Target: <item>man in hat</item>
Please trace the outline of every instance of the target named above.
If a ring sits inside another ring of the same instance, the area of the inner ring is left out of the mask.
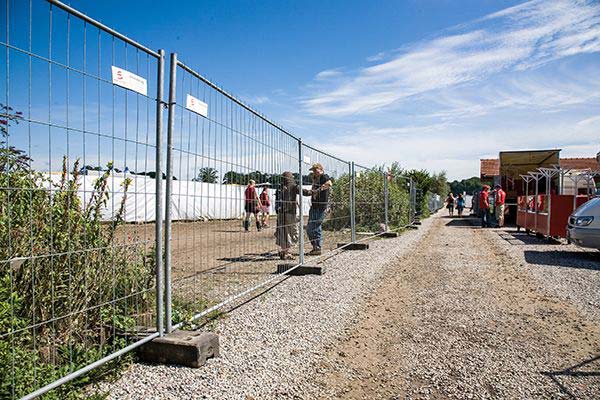
[[[487,227],[491,227],[491,220],[489,198],[489,191],[490,187],[487,185],[483,185],[483,188],[479,195],[479,203],[480,211],[482,214],[482,226],[483,228]]]
[[[309,212],[309,219],[307,227],[307,234],[313,248],[307,255],[321,255],[323,242],[322,225],[325,218],[329,200],[330,190],[332,183],[330,177],[324,173],[324,167],[319,163],[314,163],[310,169],[311,172],[312,186],[311,190],[303,190],[303,195],[311,197],[311,204]]]
[[[495,187],[495,203],[494,201],[495,207],[495,216],[499,227],[505,226],[504,225],[505,202],[506,196],[506,192],[502,188],[500,184],[496,184]]]

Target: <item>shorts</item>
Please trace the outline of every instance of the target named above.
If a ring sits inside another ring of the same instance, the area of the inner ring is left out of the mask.
[[[253,203],[246,203],[245,206],[245,212],[255,214],[259,212],[257,204]]]
[[[267,206],[262,206],[261,208],[260,206],[260,211],[264,213],[269,214],[269,208],[271,207]]]

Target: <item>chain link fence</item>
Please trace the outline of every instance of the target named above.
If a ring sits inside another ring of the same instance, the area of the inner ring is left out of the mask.
[[[55,0],[1,1],[0,6],[6,27],[0,33],[0,80],[1,106],[0,129],[0,398],[33,398],[51,391],[56,398],[65,398],[82,374],[92,374],[150,340],[188,325],[281,278],[304,263],[320,263],[346,246],[414,223],[417,188],[410,179],[357,165],[310,146],[202,76],[171,53],[167,78],[163,51],[148,48]]]

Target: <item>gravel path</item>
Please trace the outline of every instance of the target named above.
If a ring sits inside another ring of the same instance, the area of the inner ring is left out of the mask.
[[[528,235],[524,232],[517,232],[515,228],[489,230],[488,235],[503,255],[509,255],[520,267],[525,267],[540,290],[574,305],[581,312],[591,319],[600,322],[600,252],[562,243],[551,242]]]
[[[530,248],[508,243],[494,230],[484,230],[471,226],[467,221],[436,217],[432,219],[433,226],[421,240],[417,252],[407,255],[392,268],[388,268],[381,285],[366,302],[360,314],[360,319],[322,361],[322,373],[311,387],[313,397],[355,399],[401,399],[408,398],[431,399],[462,398],[472,399],[513,398],[524,399],[539,398],[600,399],[600,321],[595,317],[600,283],[598,272],[600,260],[591,255],[589,262],[582,263],[576,259],[589,257],[568,246],[562,248],[575,252],[576,261],[558,252],[533,260],[527,251],[541,251],[533,242]],[[576,268],[562,268],[566,261],[575,264]]]
[[[118,382],[110,385],[112,399],[281,399],[343,398],[348,399],[472,399],[519,398],[600,399],[600,259],[597,254],[566,245],[555,245],[509,230],[485,230],[472,226],[467,220],[448,219],[438,215],[425,221],[419,231],[408,231],[398,238],[373,241],[370,250],[363,252],[345,252],[326,261],[327,273],[323,276],[289,277],[260,297],[238,307],[217,323],[216,330],[220,335],[222,356],[197,369],[138,364],[133,365]]]
[[[156,365],[134,364],[118,381],[107,386],[113,399],[139,399],[143,398],[162,399],[202,398],[213,399],[245,399],[313,398],[313,394],[310,387],[314,374],[321,367],[321,361],[327,350],[345,335],[345,330],[356,320],[357,310],[376,286],[385,270],[413,249],[430,228],[432,220],[426,220],[420,229],[407,231],[398,238],[372,241],[369,250],[362,252],[347,251],[325,261],[326,274],[322,276],[290,277],[267,293],[239,307],[217,323],[216,331],[220,334],[221,358],[211,360],[203,368],[193,369]]]

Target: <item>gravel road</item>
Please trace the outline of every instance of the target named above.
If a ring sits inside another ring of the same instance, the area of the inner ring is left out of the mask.
[[[467,220],[448,219],[438,215],[425,221],[419,230],[406,232],[398,238],[372,241],[369,251],[343,253],[326,261],[326,275],[287,278],[263,295],[238,307],[217,323],[216,330],[220,335],[222,356],[197,369],[155,365],[135,364],[116,382],[108,386],[114,399],[158,398],[163,399],[200,398],[214,399],[345,398],[353,399],[456,398],[600,398],[600,320],[598,316],[600,289],[600,258],[570,246],[546,245],[508,230],[484,230],[470,225]]]
[[[600,292],[600,258],[567,245],[549,245],[535,238],[520,237],[509,230],[486,230],[474,227],[465,220],[435,217],[431,228],[422,239],[416,253],[408,255],[387,271],[381,285],[365,304],[358,323],[353,326],[347,336],[334,347],[326,357],[324,373],[320,374],[313,394],[322,398],[369,399],[373,398],[396,399],[412,398],[427,399],[459,398],[474,399],[505,399],[559,398],[600,399],[600,326],[596,309]],[[527,256],[533,251],[544,252],[543,259]],[[574,268],[565,268],[567,256]]]
[[[192,369],[158,365],[135,364],[115,383],[102,385],[101,389],[110,390],[110,398],[117,399],[203,399],[245,399],[313,398],[309,385],[326,350],[343,336],[347,327],[355,320],[357,310],[376,286],[386,268],[392,266],[397,259],[414,248],[429,228],[431,221],[424,221],[421,230],[409,230],[399,238],[372,241],[368,251],[346,251],[324,261],[326,273],[321,276],[289,277],[263,295],[235,309],[217,323],[216,332],[220,334],[221,358],[211,360],[202,368]]]

